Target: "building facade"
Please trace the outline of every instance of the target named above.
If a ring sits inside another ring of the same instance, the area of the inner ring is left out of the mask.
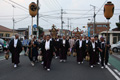
[[[110,27],[110,23],[106,22],[96,22],[95,25],[95,29],[94,33],[97,34],[101,33],[103,31],[107,31],[108,30],[109,32]],[[93,27],[94,23],[92,22],[87,24],[88,28],[90,28],[90,35],[93,35]]]
[[[1,25],[0,26],[0,36],[1,38],[6,37],[12,37],[13,35],[13,30],[8,28]],[[14,31],[14,34],[18,32]]]

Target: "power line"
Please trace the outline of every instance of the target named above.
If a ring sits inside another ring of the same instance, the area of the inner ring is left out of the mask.
[[[8,0],[11,2],[27,10],[29,9],[25,7],[11,0]]]
[[[12,5],[13,6],[25,11],[25,12],[29,12],[25,10],[20,7],[16,6],[9,2],[5,0],[2,0],[5,2]]]
[[[59,0],[56,0],[56,1],[60,7],[61,9],[62,7],[58,1]]]
[[[58,7],[60,10],[61,8],[62,7],[58,6],[60,4],[57,4],[56,0],[52,0],[54,4],[55,2],[57,8]]]
[[[15,23],[22,21],[28,18],[29,16],[25,17],[20,19],[22,20],[15,21]]]
[[[105,0],[105,1],[96,14],[97,16],[98,13],[108,0]]]

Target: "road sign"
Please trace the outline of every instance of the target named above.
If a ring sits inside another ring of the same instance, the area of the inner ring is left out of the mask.
[[[37,25],[35,24],[34,23],[33,28],[37,28]]]

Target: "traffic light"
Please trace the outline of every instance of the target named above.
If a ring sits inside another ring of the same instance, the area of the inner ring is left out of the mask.
[[[36,2],[32,2],[29,6],[29,14],[33,17],[35,17],[37,14],[37,4],[34,3]]]

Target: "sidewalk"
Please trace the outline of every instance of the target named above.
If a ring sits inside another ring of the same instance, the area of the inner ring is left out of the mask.
[[[120,71],[120,53],[114,53],[114,54],[109,56],[109,63],[115,67],[116,69]]]

